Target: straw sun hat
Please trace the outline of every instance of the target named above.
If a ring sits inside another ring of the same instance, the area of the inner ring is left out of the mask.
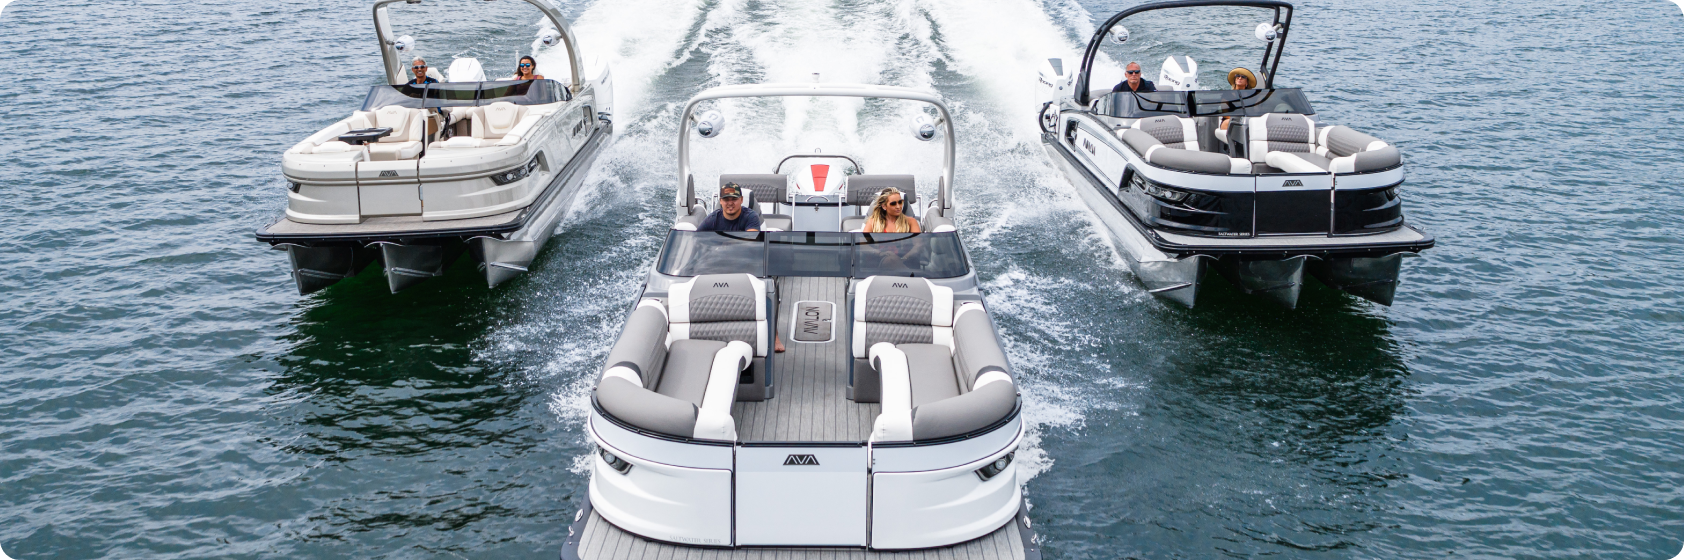
[[[1234,84],[1236,76],[1245,76],[1248,80],[1249,88],[1259,88],[1259,83],[1255,75],[1247,69],[1243,68],[1236,68],[1230,71],[1227,76],[1227,81],[1232,88]]]

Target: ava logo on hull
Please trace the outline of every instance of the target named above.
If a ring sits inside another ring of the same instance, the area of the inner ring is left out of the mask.
[[[791,454],[785,460],[783,465],[788,466],[819,466],[820,464],[815,456],[810,454]]]

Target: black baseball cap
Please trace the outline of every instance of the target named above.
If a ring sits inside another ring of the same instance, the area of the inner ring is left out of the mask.
[[[732,182],[721,187],[720,192],[720,199],[738,199],[742,198],[742,191],[741,186],[736,183]]]

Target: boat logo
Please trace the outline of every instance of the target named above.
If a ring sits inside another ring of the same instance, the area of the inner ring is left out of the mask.
[[[904,283],[900,283],[896,282],[897,283],[892,283],[892,288],[909,288],[909,286],[908,285]]]
[[[576,124],[571,133],[573,135],[577,136],[582,129],[584,121],[582,120]]]
[[[1287,180],[1282,186],[1289,187],[1300,187],[1304,186],[1301,180]]]
[[[1088,139],[1084,138],[1082,142],[1083,148],[1090,152],[1090,154],[1096,154],[1096,148],[1092,142]]]
[[[726,288],[730,287],[728,282],[717,282],[713,284],[713,287],[718,288]]]
[[[398,177],[399,175],[396,170],[385,170],[381,171],[379,176],[383,178],[388,177]]]
[[[799,466],[819,466],[820,464],[814,455],[810,454],[791,454],[785,460],[783,465],[788,466],[794,465]]]

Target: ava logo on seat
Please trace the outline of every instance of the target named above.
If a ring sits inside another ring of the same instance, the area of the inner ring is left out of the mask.
[[[891,285],[892,288],[909,288],[909,284],[896,282]]]
[[[794,465],[797,466],[819,466],[820,464],[816,457],[811,454],[791,454],[785,460],[783,465],[788,466]]]
[[[713,284],[713,287],[718,288],[726,288],[730,287],[728,282],[717,282]]]
[[[398,177],[399,175],[397,171],[393,170],[385,170],[380,172],[380,177]]]

